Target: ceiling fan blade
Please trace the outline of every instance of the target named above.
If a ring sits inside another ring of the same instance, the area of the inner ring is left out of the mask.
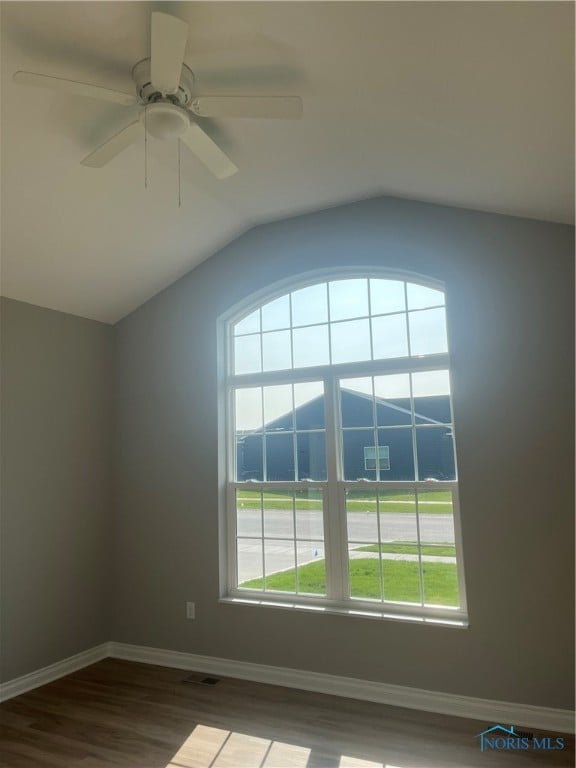
[[[142,122],[138,120],[126,127],[82,160],[81,164],[88,167],[99,168],[105,165],[122,151],[139,140],[143,136],[144,128]]]
[[[237,167],[212,139],[201,129],[199,125],[192,123],[186,132],[180,139],[219,180],[230,176],[234,174],[238,171]]]
[[[151,81],[154,88],[164,94],[172,94],[177,92],[179,84],[188,35],[188,24],[180,19],[161,12],[152,12],[151,17]]]
[[[120,104],[126,106],[132,106],[138,103],[136,96],[94,85],[25,71],[18,71],[13,75],[13,79],[16,84],[43,87],[48,88],[73,94]]]
[[[302,101],[300,97],[294,96],[260,97],[228,96],[200,96],[192,100],[191,109],[197,116],[208,117],[259,118],[298,119],[302,116]]]

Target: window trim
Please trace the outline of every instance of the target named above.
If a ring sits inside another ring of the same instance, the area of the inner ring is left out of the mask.
[[[347,376],[367,376],[446,369],[451,373],[449,352],[412,357],[372,360],[241,374],[233,374],[234,352],[233,326],[256,309],[286,294],[318,283],[342,279],[387,279],[413,283],[444,292],[448,346],[450,351],[449,308],[445,285],[438,280],[402,270],[381,269],[372,265],[363,267],[313,270],[290,277],[258,290],[233,306],[218,319],[218,352],[219,524],[219,553],[220,601],[228,604],[255,605],[396,620],[432,623],[461,627],[469,626],[461,526],[458,478],[452,481],[345,481],[339,471],[337,454],[339,408],[336,401],[338,380]],[[236,586],[236,509],[235,491],[239,487],[256,491],[274,487],[279,490],[324,489],[324,548],[331,553],[326,558],[327,580],[341,596],[348,591],[347,557],[341,543],[347,540],[345,489],[411,488],[439,490],[444,487],[452,490],[457,575],[460,592],[460,606],[456,608],[405,603],[337,599],[333,597],[298,595],[241,589]],[[327,474],[338,479],[331,481],[296,481],[236,482],[233,472],[235,464],[234,435],[234,393],[237,388],[314,381],[324,381],[327,455]],[[337,512],[337,525],[326,526],[327,509]],[[339,542],[337,551],[331,534],[337,529]],[[452,427],[455,441],[456,428],[452,416]],[[457,478],[457,458],[455,450],[454,457]],[[408,308],[405,312],[408,323]]]

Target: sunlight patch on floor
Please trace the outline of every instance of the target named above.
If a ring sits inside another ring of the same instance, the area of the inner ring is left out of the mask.
[[[257,766],[261,768],[306,768],[311,751],[306,748],[212,727],[197,725],[165,768],[237,768],[241,766]],[[366,768],[377,765],[365,763]],[[380,763],[377,768],[383,768]]]

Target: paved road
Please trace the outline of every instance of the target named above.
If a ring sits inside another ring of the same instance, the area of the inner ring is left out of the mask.
[[[452,515],[419,513],[421,539],[423,543],[454,543],[454,537]],[[414,541],[416,537],[416,522],[414,514],[400,513],[381,514],[381,535],[383,541]],[[378,541],[377,517],[375,513],[365,512],[355,512],[348,515],[349,540],[368,543]],[[264,538],[294,538],[292,511],[264,510]],[[297,538],[319,539],[323,537],[322,515],[319,511],[299,511],[297,513]],[[240,509],[238,516],[238,534],[243,537],[261,537],[261,515],[259,510],[249,509]]]
[[[266,571],[270,573],[294,567],[295,549],[293,539],[293,521],[291,512],[276,510],[265,510],[264,521]],[[261,537],[261,516],[259,510],[247,509],[239,511],[238,534],[248,539],[239,542],[239,582],[262,576],[262,543],[248,537]],[[322,540],[322,520],[320,512],[306,511],[297,511],[297,538],[313,539],[311,542],[298,542],[296,547],[298,565],[325,558]],[[415,516],[411,514],[390,513],[381,515],[381,536],[383,542],[417,541]],[[452,515],[420,513],[420,540],[424,543],[454,543]],[[378,541],[376,513],[354,512],[348,519],[350,542],[373,543]]]

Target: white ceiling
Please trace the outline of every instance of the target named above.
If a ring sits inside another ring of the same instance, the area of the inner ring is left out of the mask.
[[[379,193],[566,223],[573,218],[573,4],[561,2],[315,2],[101,2],[3,2],[2,9],[2,294],[16,299],[113,323],[254,224]],[[185,62],[196,72],[199,93],[303,95],[304,119],[297,121],[225,120],[204,123],[241,169],[236,176],[217,182],[191,154],[183,153],[183,206],[177,204],[176,146],[150,140],[149,189],[144,189],[143,147],[132,147],[102,170],[81,167],[81,158],[134,118],[132,109],[13,84],[10,77],[18,68],[75,79],[132,92],[131,67],[149,54],[149,13],[159,7],[186,20],[191,27]]]

